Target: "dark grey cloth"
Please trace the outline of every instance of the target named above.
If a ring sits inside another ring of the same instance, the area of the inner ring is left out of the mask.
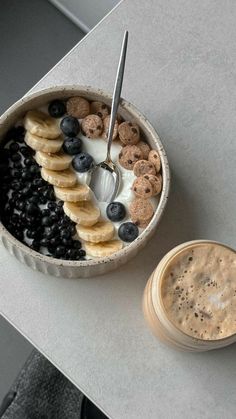
[[[20,373],[12,387],[9,394],[10,400],[10,404],[6,401],[9,405],[1,417],[1,419],[79,419],[81,416],[81,408],[84,395],[53,366],[49,361],[36,351],[33,351]]]

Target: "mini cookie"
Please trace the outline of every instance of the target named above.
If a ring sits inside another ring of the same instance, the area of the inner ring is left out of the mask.
[[[153,164],[150,162],[146,160],[140,160],[136,162],[133,169],[134,173],[137,177],[140,176],[147,174],[151,174],[154,175],[156,174],[156,170]]]
[[[136,196],[139,198],[147,199],[153,195],[153,188],[151,182],[143,176],[139,176],[141,177],[136,178],[134,182],[133,183],[132,189]]]
[[[151,149],[149,145],[145,142],[144,141],[140,141],[135,145],[137,145],[138,149],[139,147],[143,154],[143,159],[148,160],[148,156]]]
[[[109,115],[104,118],[103,123],[104,129],[102,135],[101,135],[103,139],[107,140],[108,136],[109,125],[110,121],[110,115]],[[114,141],[117,137],[118,133],[118,122],[116,119],[113,132],[113,139]]]
[[[99,116],[99,117],[103,119],[108,115],[109,115],[109,110],[108,106],[104,103],[99,101],[93,101],[90,106],[91,114],[95,114]]]
[[[118,131],[120,139],[125,145],[134,145],[138,143],[139,141],[139,128],[137,124],[135,123],[129,122],[128,121],[121,123],[119,126]]]
[[[147,180],[151,183],[153,190],[153,196],[157,195],[161,192],[162,188],[162,176],[159,174],[156,176],[149,174],[145,174],[144,177]]]
[[[134,166],[135,163],[142,158],[142,153],[140,149],[134,145],[130,145],[132,146],[124,146],[119,155],[119,162],[121,166],[128,170],[132,170]]]
[[[151,150],[149,153],[148,157],[148,161],[149,161],[154,164],[157,174],[160,171],[161,167],[161,162],[160,157],[157,151],[155,150]]]
[[[151,201],[148,199],[137,198],[133,201],[132,201],[129,207],[130,216],[132,221],[137,225],[144,225],[144,223],[149,222],[152,217],[154,213],[154,210]]]
[[[67,112],[70,115],[76,118],[80,119],[84,118],[88,115],[90,114],[90,104],[85,98],[77,96],[78,97],[72,97],[68,99],[66,104]]]
[[[103,130],[103,122],[101,118],[97,115],[88,115],[82,120],[81,127],[84,134],[89,138],[96,138],[100,136]]]

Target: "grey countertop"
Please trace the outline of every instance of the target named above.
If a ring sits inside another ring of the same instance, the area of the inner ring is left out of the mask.
[[[166,149],[172,170],[172,191],[167,209],[153,239],[140,255],[114,273],[87,280],[66,280],[43,276],[22,265],[1,248],[0,309],[2,314],[86,394],[113,419],[171,419],[175,418],[234,419],[236,406],[235,391],[236,369],[234,345],[223,350],[200,354],[193,354],[177,352],[163,345],[151,335],[144,322],[141,309],[141,298],[146,281],[163,254],[176,244],[190,239],[208,238],[225,242],[236,247],[236,225],[235,220],[236,196],[235,141],[236,127],[236,3],[232,0],[206,0],[200,3],[193,0],[125,0],[34,87],[34,91],[50,85],[75,83],[92,85],[112,91],[121,39],[125,28],[129,29],[130,37],[123,96],[132,102],[146,115],[156,128]]]

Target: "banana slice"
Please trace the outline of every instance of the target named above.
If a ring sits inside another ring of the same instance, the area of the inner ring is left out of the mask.
[[[89,226],[96,224],[100,216],[100,210],[99,208],[94,206],[91,201],[83,201],[81,202],[74,203],[70,202],[65,202],[63,206],[65,214],[73,221],[80,225]]]
[[[26,144],[34,150],[36,151],[40,151],[48,153],[54,153],[58,152],[61,148],[63,143],[63,141],[62,137],[57,137],[59,138],[53,140],[49,140],[45,138],[40,137],[36,135],[32,134],[28,131],[25,136],[25,140]]]
[[[63,188],[54,186],[54,191],[57,198],[64,201],[72,202],[76,202],[89,200],[90,196],[90,188],[86,185],[81,184],[77,184],[73,187],[69,188]]]
[[[88,227],[80,225],[76,225],[77,232],[80,238],[88,242],[96,243],[108,241],[112,239],[114,235],[114,226],[111,222],[107,221],[102,221],[98,222],[92,226]]]
[[[74,171],[70,169],[68,169],[61,171],[55,171],[43,168],[41,170],[41,175],[44,180],[55,186],[63,187],[68,188],[66,187],[71,187],[76,184],[77,179],[76,175]]]
[[[26,130],[30,132],[30,133],[38,136],[41,137],[49,139],[54,139],[58,137],[61,133],[59,125],[57,120],[44,113],[39,111],[34,110],[32,111],[28,111],[25,116],[24,121],[24,126]]]
[[[50,154],[41,151],[37,151],[35,155],[35,159],[38,164],[43,167],[47,169],[58,171],[64,170],[68,168],[69,167],[72,160],[72,156],[70,156],[62,152]]]
[[[102,257],[109,256],[116,252],[117,252],[122,249],[123,245],[123,242],[119,240],[111,240],[106,242],[98,243],[84,242],[84,247],[86,251],[87,254],[93,257]]]

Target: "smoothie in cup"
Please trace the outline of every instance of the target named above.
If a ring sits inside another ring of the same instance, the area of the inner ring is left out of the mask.
[[[227,246],[216,242],[202,240],[185,243],[175,248],[166,255],[159,264],[149,280],[144,293],[143,304],[144,315],[153,332],[164,341],[184,350],[196,351],[209,350],[228,345],[236,340],[236,252]]]

